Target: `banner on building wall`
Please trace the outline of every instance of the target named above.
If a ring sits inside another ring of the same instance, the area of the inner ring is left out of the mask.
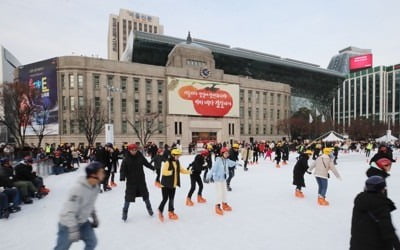
[[[353,71],[368,68],[372,67],[373,63],[373,58],[372,54],[365,54],[365,55],[350,57],[349,61],[349,65],[350,71]]]
[[[19,79],[20,83],[26,84],[30,87],[27,94],[31,96],[21,96],[21,101],[20,108],[27,107],[34,107],[32,116],[27,121],[28,125],[26,129],[26,135],[36,135],[35,130],[40,131],[43,127],[44,129],[43,135],[55,135],[59,134],[58,111],[57,75],[56,67],[57,67],[55,58],[47,60],[19,67]]]
[[[168,77],[168,92],[169,114],[175,114],[216,117],[239,117],[239,85],[201,80]]]

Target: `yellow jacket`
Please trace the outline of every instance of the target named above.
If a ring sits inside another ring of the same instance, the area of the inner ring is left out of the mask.
[[[163,164],[161,172],[162,177],[171,177],[173,174],[173,188],[175,188],[178,186],[180,186],[180,179],[177,172],[177,165],[176,161],[172,161],[173,169],[169,170],[169,161],[167,161]],[[190,174],[191,172],[191,171],[186,169],[186,168],[181,165],[180,166],[180,173],[186,174]],[[163,181],[161,181],[162,187],[164,187]]]

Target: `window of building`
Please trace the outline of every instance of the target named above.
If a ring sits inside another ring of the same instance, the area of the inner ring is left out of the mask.
[[[65,120],[63,120],[62,127],[62,132],[63,134],[67,134],[67,121]]]
[[[75,121],[74,120],[70,120],[70,134],[74,134],[75,132]]]
[[[78,99],[78,109],[81,110],[84,108],[84,97],[83,96],[79,96]]]
[[[241,123],[240,126],[240,134],[243,135],[244,133],[244,124]]]
[[[164,129],[164,125],[163,121],[159,121],[158,124],[158,133],[161,134],[162,134]]]
[[[270,95],[270,105],[274,105],[274,95],[272,92]]]
[[[100,110],[101,106],[101,102],[100,97],[95,97],[95,108],[96,110]]]
[[[75,75],[71,74],[69,76],[69,88],[72,89],[73,89],[75,84],[74,81],[74,76]]]
[[[163,110],[163,102],[162,101],[158,101],[158,113],[161,114],[162,114]]]
[[[270,133],[272,136],[273,132],[273,125],[270,125]]]
[[[125,120],[123,120],[121,124],[121,130],[122,134],[126,134],[127,132],[127,121]]]
[[[139,91],[139,80],[141,79],[137,78],[134,78],[134,91],[137,92]]]
[[[248,118],[252,118],[252,111],[250,107],[248,110]]]
[[[93,81],[94,87],[95,89],[99,89],[100,87],[100,75],[94,74],[93,77]]]
[[[274,110],[272,109],[270,109],[270,120],[274,120]]]
[[[277,105],[280,106],[281,104],[281,94],[277,94]]]
[[[132,29],[132,21],[128,21],[128,35]]]
[[[263,104],[267,104],[267,93],[265,92],[263,92]]]
[[[121,101],[121,112],[126,112],[127,108],[127,103],[125,98],[122,98]]]
[[[242,88],[240,91],[240,101],[243,102],[244,100],[244,91]]]
[[[75,100],[73,96],[71,96],[69,97],[70,111],[75,111]]]
[[[182,135],[182,122],[176,122],[174,123],[175,127],[175,135]]]
[[[244,107],[242,106],[240,106],[240,117],[243,117],[244,115]]]
[[[136,32],[137,28],[137,22],[134,22],[134,29]]]
[[[61,88],[64,89],[65,89],[65,75],[63,74],[61,74]]]
[[[267,110],[265,107],[263,110],[263,119],[267,119]]]
[[[140,100],[136,99],[134,101],[134,109],[135,113],[139,113],[139,101]]]
[[[126,90],[127,82],[127,78],[125,77],[121,77],[121,90],[125,92]]]
[[[158,27],[156,26],[154,26],[154,33],[157,34],[158,33],[157,29],[158,31]]]
[[[157,82],[158,86],[158,93],[161,94],[163,93],[164,85],[163,81],[162,80],[158,80]]]
[[[78,75],[78,88],[81,89],[83,88],[83,75],[79,74]]]
[[[266,135],[266,125],[263,125],[263,134]]]
[[[231,125],[231,135],[234,136],[235,134],[235,125],[233,122]]]
[[[259,125],[257,123],[256,128],[256,134],[258,135],[260,131],[259,130]]]
[[[277,110],[277,120],[280,120],[280,110]]]
[[[85,133],[84,120],[80,119],[79,118],[78,125],[79,133],[81,134]]]
[[[135,16],[136,19],[140,19],[140,14],[138,13],[136,13]]]
[[[147,24],[144,24],[144,32],[147,32]]]
[[[146,102],[146,113],[151,113],[151,102],[152,101],[148,100]]]
[[[152,80],[150,79],[146,79],[146,94],[151,94],[152,90]]]
[[[252,97],[252,91],[250,90],[248,90],[248,102],[251,103]]]
[[[113,76],[112,75],[108,75],[107,78],[107,85],[109,86],[113,86]]]
[[[260,99],[260,92],[258,91],[256,91],[256,103],[259,103]]]
[[[142,23],[139,23],[139,31],[142,31]]]
[[[256,119],[259,119],[259,114],[260,116],[259,112],[259,108],[256,108]]]
[[[67,110],[67,98],[64,96],[62,96],[62,110]]]
[[[152,27],[153,29],[152,25],[149,25],[149,33],[151,33],[153,32],[152,29],[153,31]]]
[[[115,98],[111,97],[110,102],[110,109],[113,114],[114,111],[114,99]]]
[[[252,124],[249,123],[248,126],[248,134],[251,135],[252,133]]]

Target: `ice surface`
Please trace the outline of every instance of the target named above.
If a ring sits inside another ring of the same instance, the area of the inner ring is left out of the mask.
[[[215,188],[213,184],[205,184],[203,196],[209,201],[205,204],[197,204],[193,207],[185,207],[185,198],[190,187],[189,176],[181,175],[182,187],[176,191],[175,208],[180,220],[160,222],[156,216],[150,218],[140,197],[131,206],[127,223],[121,221],[121,212],[124,199],[124,183],[118,182],[118,186],[110,192],[99,195],[96,206],[101,225],[96,231],[98,239],[98,249],[111,250],[138,249],[183,249],[232,250],[253,249],[308,250],[312,249],[325,250],[349,249],[351,217],[354,196],[362,190],[367,166],[365,156],[359,153],[339,154],[338,169],[344,180],[340,181],[333,176],[329,181],[327,197],[331,204],[329,207],[318,207],[317,202],[317,185],[314,177],[306,174],[305,199],[294,198],[294,187],[292,183],[292,172],[296,154],[291,154],[290,163],[277,170],[272,162],[262,160],[258,166],[249,166],[249,172],[244,172],[242,168],[238,168],[232,183],[233,192],[228,192],[228,200],[234,210],[222,216],[214,215]],[[36,250],[53,249],[56,239],[58,216],[68,191],[79,175],[83,175],[83,168],[79,171],[64,175],[47,177],[45,181],[51,192],[47,197],[30,205],[24,205],[20,213],[14,214],[7,220],[0,220],[1,249]],[[392,169],[392,175],[388,179],[389,196],[395,203],[400,204],[400,172],[396,162]],[[156,211],[161,199],[161,191],[154,186],[155,174],[147,169],[145,170],[152,208]],[[391,214],[395,225],[400,226],[400,213],[396,211]],[[183,156],[181,162],[186,166],[195,156]],[[72,249],[83,249],[83,242],[73,244]],[[400,154],[395,151],[395,158]]]

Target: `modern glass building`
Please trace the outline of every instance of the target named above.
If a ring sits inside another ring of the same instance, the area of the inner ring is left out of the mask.
[[[233,48],[228,45],[197,39],[193,39],[194,42],[210,49],[215,59],[215,68],[222,70],[227,74],[242,76],[247,78],[288,84],[292,87],[291,104],[291,112],[294,112],[303,107],[310,109],[316,108],[324,113],[326,117],[331,117],[331,101],[336,92],[337,86],[341,84],[345,78],[345,74],[336,71],[321,68],[317,65],[255,51],[239,48]],[[124,53],[123,60],[138,63],[160,66],[165,66],[167,62],[169,54],[175,45],[184,41],[183,39],[162,35],[158,35],[140,32],[133,32],[130,36],[127,49]]]
[[[360,118],[372,118],[373,120],[386,122],[390,119],[391,122],[400,123],[400,64],[390,66],[379,66],[348,74],[346,79],[337,90],[336,96],[333,100],[333,118],[337,124],[341,124],[347,126],[351,125],[351,121]]]

